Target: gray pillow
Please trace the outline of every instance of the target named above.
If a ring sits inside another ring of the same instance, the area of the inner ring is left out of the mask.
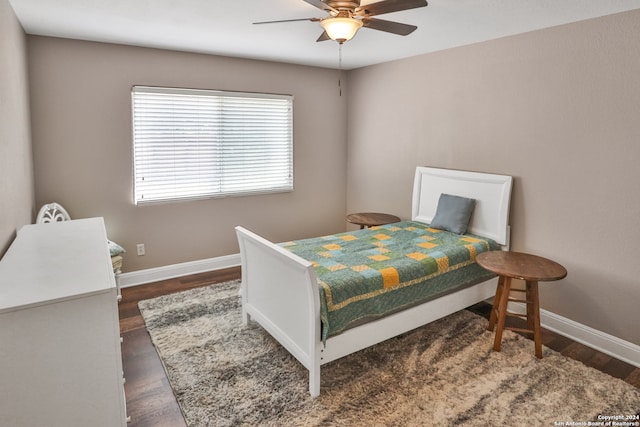
[[[448,231],[463,235],[467,229],[475,203],[474,199],[446,194],[441,194],[438,203],[436,213],[430,225],[431,227]]]

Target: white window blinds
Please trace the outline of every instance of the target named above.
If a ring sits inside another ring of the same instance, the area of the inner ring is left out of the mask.
[[[293,96],[149,87],[135,86],[132,92],[134,160],[134,195],[136,204],[151,202],[237,195],[264,192],[293,191]]]

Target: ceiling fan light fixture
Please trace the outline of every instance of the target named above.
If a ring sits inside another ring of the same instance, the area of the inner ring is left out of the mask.
[[[331,39],[342,43],[351,39],[354,37],[359,28],[363,26],[363,22],[358,19],[347,17],[332,17],[323,19],[320,23],[328,35]]]

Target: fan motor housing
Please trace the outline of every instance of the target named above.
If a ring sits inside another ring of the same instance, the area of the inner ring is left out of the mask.
[[[347,9],[352,10],[360,6],[360,2],[359,0],[355,1],[347,1],[331,0],[327,0],[323,2],[325,3],[336,10]]]

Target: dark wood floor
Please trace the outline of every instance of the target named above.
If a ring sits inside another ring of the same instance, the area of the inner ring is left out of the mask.
[[[240,278],[240,268],[232,268],[213,272],[188,276],[122,289],[122,300],[119,307],[121,334],[123,338],[122,352],[125,380],[125,391],[127,403],[127,412],[132,420],[127,426],[174,427],[187,426],[170,386],[161,362],[145,328],[143,320],[137,305],[138,301],[202,286]]]
[[[162,295],[207,285],[237,279],[241,276],[239,267],[212,272],[187,276],[124,289],[122,291],[123,298],[120,304],[120,328],[124,340],[122,349],[124,370],[126,380],[125,389],[127,400],[127,410],[131,420],[128,426],[135,427],[151,426],[156,427],[166,427],[186,426],[185,422],[169,384],[160,360],[145,328],[144,323],[137,305],[138,301]],[[567,356],[615,377],[620,378],[633,385],[640,388],[640,369],[547,330],[543,330],[543,344]],[[487,318],[491,307],[484,302],[470,308],[470,310]]]

